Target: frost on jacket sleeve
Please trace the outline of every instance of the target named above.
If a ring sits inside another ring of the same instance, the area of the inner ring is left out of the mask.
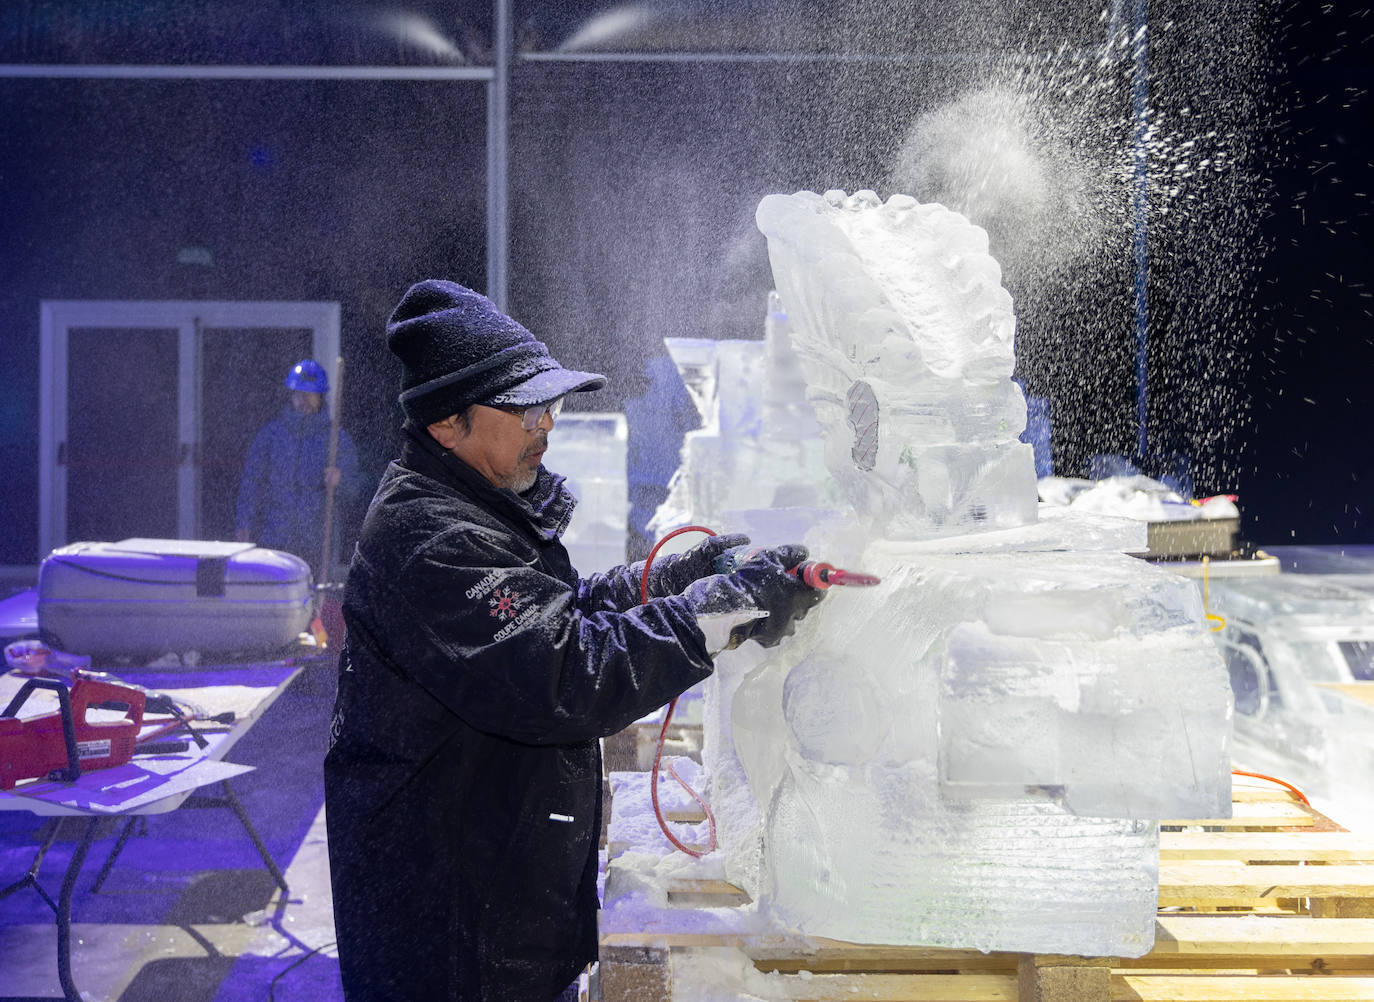
[[[611,611],[624,611],[640,604],[645,561],[639,561],[632,564],[615,567],[607,571],[589,575],[582,580],[578,592],[577,605],[585,614],[600,610]],[[679,593],[696,577],[691,569],[692,565],[677,564],[675,573],[673,561],[690,556],[687,554],[659,555],[653,565],[648,582],[648,594],[651,599]]]
[[[692,612],[681,597],[662,598],[624,612],[581,612],[575,591],[559,579],[523,563],[500,545],[468,527],[438,537],[407,561],[402,573],[385,584],[370,574],[372,618],[397,666],[472,727],[529,743],[563,743],[613,734],[709,675],[713,666]]]
[[[576,607],[585,614],[590,615],[600,611],[613,612],[623,612],[638,606],[641,600],[641,580],[643,569],[643,562],[618,566],[604,572],[589,574],[580,581],[575,600]]]

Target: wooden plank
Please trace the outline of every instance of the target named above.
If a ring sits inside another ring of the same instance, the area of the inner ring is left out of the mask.
[[[1313,900],[1310,905],[1311,915],[1320,918],[1374,918],[1374,897],[1339,896]]]
[[[1237,805],[1233,818],[1207,819],[1177,819],[1160,821],[1161,825],[1173,827],[1215,827],[1229,829],[1248,827],[1312,827],[1315,817],[1298,803],[1291,802],[1260,802]]]
[[[671,999],[673,992],[669,954],[667,950],[637,947],[608,947],[603,944],[600,949],[599,966],[599,978],[603,1002],[636,1002],[643,999]]]
[[[1162,957],[1148,964],[1137,961],[1123,962],[1116,966],[1115,973],[1143,976],[1200,976],[1255,977],[1280,975],[1289,976],[1317,976],[1342,975],[1367,977],[1374,976],[1374,966],[1367,957],[1340,957],[1266,956],[1258,955],[1228,959],[1184,956]]]
[[[1370,705],[1374,705],[1374,680],[1348,683],[1322,682],[1313,683],[1316,685],[1334,690]]]
[[[1339,976],[1275,976],[1153,975],[1120,974],[1109,977],[1109,1002],[1367,1002],[1374,997],[1374,978]],[[1018,1002],[1018,978],[1013,975],[816,974],[810,977],[791,975],[775,979],[776,998],[799,1002],[850,1002],[857,999],[885,1002]],[[673,999],[686,1002],[692,997],[692,985],[679,979]]]
[[[669,878],[666,882],[666,890],[669,897],[688,897],[715,898],[720,900],[724,906],[749,902],[749,897],[746,891],[724,880],[707,879]]]
[[[1017,977],[1010,974],[954,975],[848,974],[819,974],[808,978],[793,975],[779,979],[779,997],[797,1002],[851,1002],[871,999],[880,1002],[1018,1002]],[[682,996],[682,1002],[687,1002],[689,996]]]
[[[1111,1002],[1368,1002],[1374,998],[1374,978],[1337,976],[1269,976],[1257,977],[1235,976],[1143,976],[1125,974],[1112,977]]]
[[[1247,787],[1233,786],[1231,799],[1234,804],[1246,804],[1260,802],[1296,802],[1299,798],[1285,787],[1274,785],[1267,785],[1262,787]]]
[[[1110,967],[1104,961],[1067,957],[1045,957],[1021,955],[1018,961],[1018,1002],[1110,1002],[1111,974]]]
[[[1302,862],[1374,861],[1374,838],[1349,832],[1162,832],[1160,836],[1160,861],[1212,859],[1258,860]]]
[[[1170,955],[1207,956],[1217,958],[1284,955],[1351,956],[1374,957],[1374,919],[1334,919],[1236,914],[1221,916],[1187,915],[1162,915],[1157,918],[1155,946],[1140,963]]]
[[[1281,898],[1353,898],[1374,897],[1374,866],[1347,864],[1303,866],[1285,864],[1249,866],[1231,861],[1161,863],[1159,898],[1160,907],[1187,904],[1194,901],[1270,901]]]
[[[698,807],[693,807],[663,810],[662,813],[665,820],[672,823],[699,823],[706,820],[706,814]]]

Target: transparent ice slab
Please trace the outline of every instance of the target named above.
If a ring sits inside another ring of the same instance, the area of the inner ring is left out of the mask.
[[[703,418],[703,427],[686,433],[681,452],[681,464],[670,485],[669,495],[649,525],[657,536],[683,525],[703,524],[724,532],[732,510],[766,507],[840,507],[844,505],[826,464],[817,421],[806,399],[800,368],[789,344],[787,319],[775,295],[769,294],[764,340],[664,339],[672,357]]]
[[[1210,584],[1211,609],[1225,619],[1225,629],[1213,635],[1224,657],[1234,695],[1237,763],[1246,768],[1281,776],[1311,795],[1324,797],[1366,819],[1374,816],[1374,793],[1368,779],[1374,769],[1374,573],[1311,574],[1278,573],[1249,579],[1213,577]],[[1332,560],[1329,565],[1350,567]]]

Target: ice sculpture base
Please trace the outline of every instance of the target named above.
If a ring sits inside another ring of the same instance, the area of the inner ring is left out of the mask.
[[[834,784],[822,810],[812,812],[803,800],[781,790],[768,829],[774,834],[793,824],[807,835],[803,840],[770,838],[770,885],[762,894],[761,909],[786,927],[849,942],[932,946],[1020,952],[1132,957],[1146,954],[1153,944],[1158,882],[1158,825],[1152,822],[1075,817],[1055,803],[986,799],[959,805],[921,804],[906,793],[914,784],[911,777],[894,771],[875,787]],[[855,832],[882,832],[862,853],[851,850]],[[821,859],[832,850],[846,853],[843,868],[829,868]],[[894,806],[906,801],[902,823],[893,825]]]
[[[1158,819],[1228,815],[1230,708],[1226,672],[1205,630],[1199,594],[1190,581],[1120,552],[1064,550],[1067,538],[1111,544],[1136,539],[1095,520],[1096,532],[1074,533],[1075,519],[1055,517],[1044,524],[935,542],[878,541],[843,561],[884,579],[877,589],[834,590],[785,645],[769,653],[752,645],[720,656],[706,692],[704,752],[727,877],[752,894],[772,920],[804,933],[849,941],[1042,953],[1137,956],[1151,948],[1157,895]],[[831,522],[817,533],[836,543],[844,536]]]

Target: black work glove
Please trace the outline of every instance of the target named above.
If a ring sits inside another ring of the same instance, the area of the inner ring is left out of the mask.
[[[795,624],[823,597],[823,592],[810,587],[789,571],[806,559],[808,552],[803,545],[791,544],[761,550],[731,574],[706,577],[690,584],[683,593],[699,616],[757,609],[768,612],[768,617],[737,626],[732,634],[732,647],[746,639],[754,639],[767,648],[775,646],[785,637],[795,632]]]
[[[650,572],[649,593],[651,597],[680,594],[694,581],[717,573],[714,563],[725,551],[748,544],[749,537],[742,534],[710,536],[689,550],[682,553],[656,557]]]

